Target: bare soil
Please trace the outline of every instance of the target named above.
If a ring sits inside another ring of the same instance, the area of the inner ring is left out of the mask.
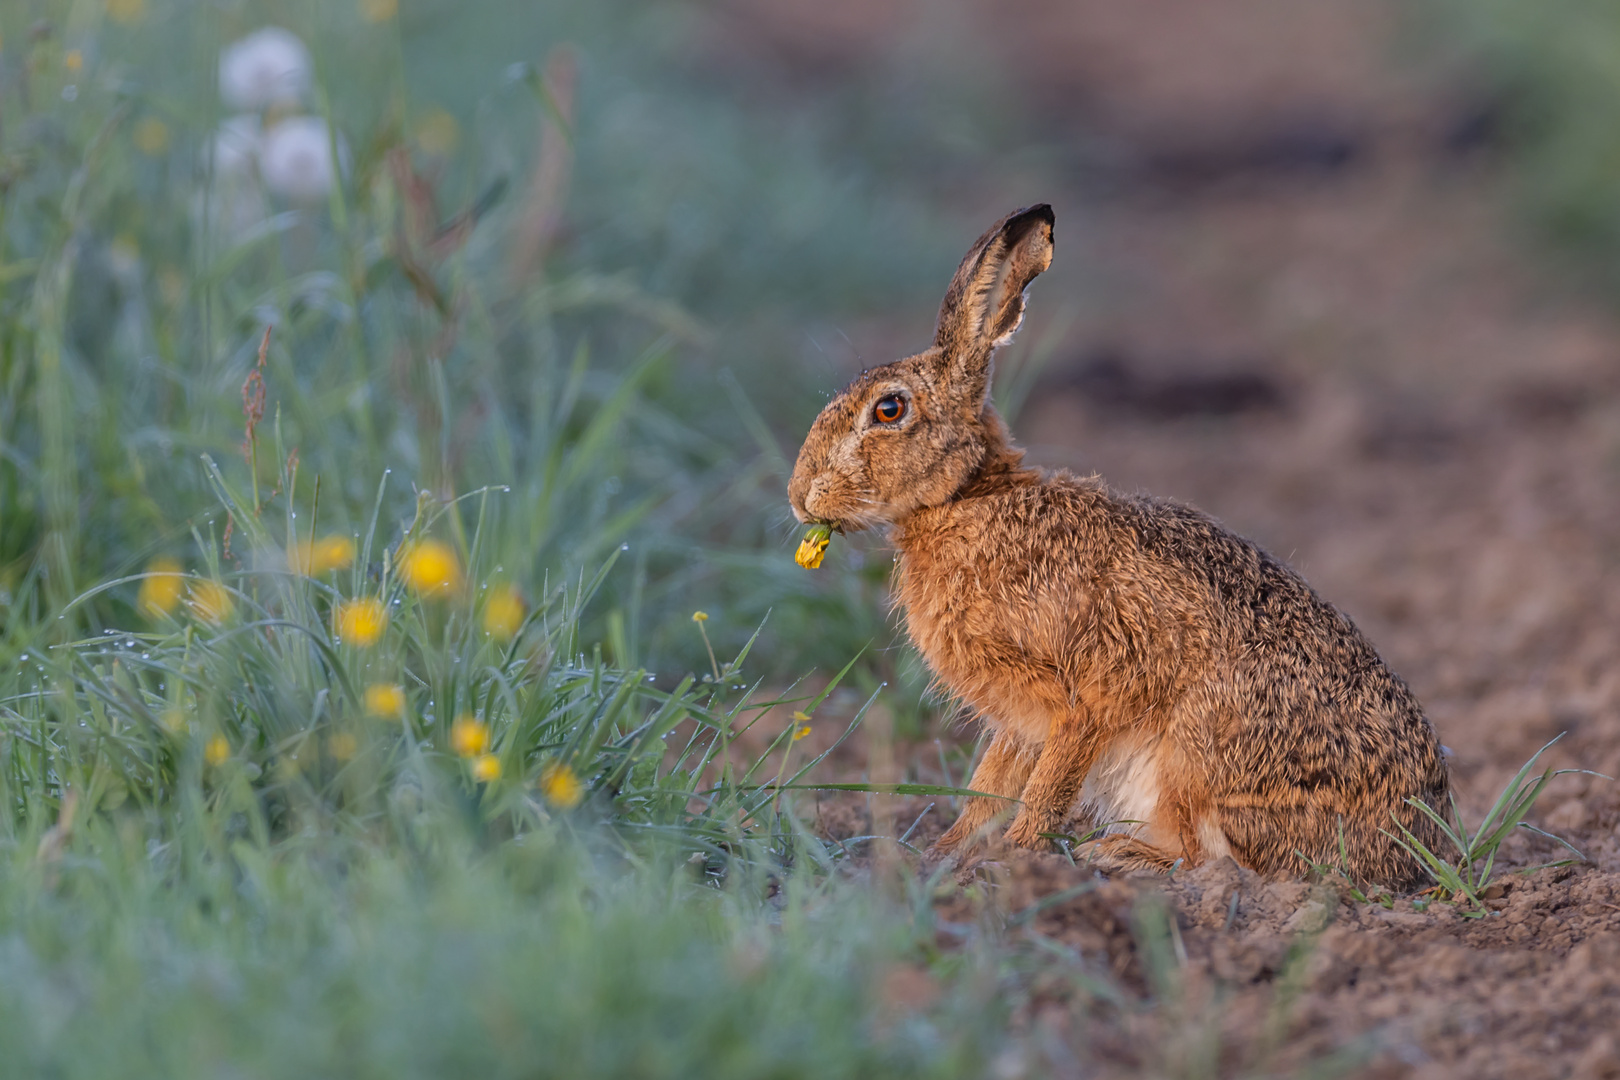
[[[1286,559],[1355,619],[1420,696],[1448,747],[1462,811],[1475,820],[1520,763],[1559,733],[1547,764],[1620,773],[1620,325],[1508,227],[1503,168],[1464,86],[1399,66],[1394,7],[1355,0],[978,0],[959,11],[1045,130],[1089,149],[1042,177],[1043,191],[987,161],[974,202],[990,217],[1040,198],[1058,207],[1058,264],[1033,290],[1031,334],[1064,309],[1075,319],[1035,396],[1013,426],[1037,459],[1196,504]],[[1266,882],[1226,861],[1162,880],[1111,880],[1014,923],[1071,947],[1130,987],[1154,988],[1144,897],[1168,901],[1180,980],[1169,1012],[1147,1017],[1068,987],[1024,1016],[1083,1048],[1077,1073],[1220,1073],[1303,1064],[1338,1052],[1350,1074],[1386,1077],[1620,1077],[1620,784],[1574,775],[1554,780],[1531,819],[1584,851],[1586,864],[1507,878],[1484,918],[1464,918],[1447,903],[1360,904],[1333,883]],[[929,6],[890,0],[764,0],[720,7],[722,31],[798,74],[880,63]],[[1093,877],[1061,856],[1012,853],[939,901],[942,919],[1008,918]],[[828,805],[822,827],[845,837],[872,829],[870,814],[848,804]],[[1508,868],[1532,866],[1556,853],[1527,832],[1503,849]],[[910,799],[879,813],[904,828],[928,803]],[[913,842],[926,842],[949,822],[938,808],[919,824]],[[1225,1033],[1196,1051],[1188,1031]]]

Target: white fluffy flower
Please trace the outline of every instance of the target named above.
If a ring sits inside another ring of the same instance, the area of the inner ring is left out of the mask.
[[[318,201],[328,194],[337,178],[337,168],[332,156],[332,142],[327,124],[317,117],[295,116],[280,121],[266,131],[259,144],[259,168],[266,187],[273,193],[295,201]]]
[[[220,55],[220,92],[227,106],[235,110],[254,111],[282,104],[291,104],[302,100],[311,83],[312,64],[308,49],[296,35],[277,27],[265,27],[246,36],[226,47]]]

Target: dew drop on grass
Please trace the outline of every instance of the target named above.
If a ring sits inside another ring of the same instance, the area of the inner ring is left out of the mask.
[[[620,551],[624,552],[628,552],[630,549],[630,545],[627,543],[622,543],[620,547]]]
[[[142,652],[142,659],[145,660],[150,659],[150,652]]]

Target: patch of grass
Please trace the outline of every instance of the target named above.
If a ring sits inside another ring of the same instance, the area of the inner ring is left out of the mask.
[[[0,633],[0,659],[12,657],[86,584],[135,572],[156,554],[195,559],[190,532],[216,512],[199,454],[227,461],[243,438],[237,403],[266,325],[275,327],[264,372],[268,416],[321,490],[324,521],[357,531],[385,469],[404,482],[390,487],[384,520],[411,514],[411,483],[447,499],[483,484],[510,487],[503,565],[524,586],[632,544],[623,572],[606,582],[590,633],[624,666],[696,666],[701,654],[677,617],[701,605],[727,613],[709,628],[722,650],[737,650],[763,621],[774,675],[839,663],[866,644],[888,645],[880,567],[839,564],[812,578],[792,566],[782,498],[787,458],[827,382],[799,362],[802,312],[833,319],[930,300],[957,247],[927,198],[862,161],[855,103],[767,116],[689,68],[695,11],[664,4],[329,5],[301,11],[243,3],[198,18],[189,4],[157,0],[80,10],[62,0],[35,0],[0,11],[0,552],[0,616],[24,641]],[[221,46],[267,20],[290,27],[312,48],[312,89],[292,108],[332,124],[348,167],[326,199],[289,200],[210,151],[229,116],[215,91]],[[75,629],[124,622],[117,593],[101,594]],[[867,690],[903,674],[882,650],[855,676]],[[255,466],[272,487],[275,462]]]
[[[1003,1038],[992,953],[969,948],[957,955],[958,972],[933,1000],[898,1009],[881,997],[887,971],[916,961],[918,930],[878,895],[832,883],[738,874],[723,891],[704,884],[672,847],[633,866],[576,838],[561,820],[491,848],[444,807],[419,819],[408,845],[306,840],[267,851],[244,843],[181,874],[150,854],[142,832],[128,821],[85,821],[61,849],[40,860],[21,844],[6,844],[0,894],[6,944],[0,963],[0,1030],[14,1075],[203,1077],[228,1072],[270,1077],[345,1074],[365,1076],[979,1076]]]
[[[1505,840],[1519,828],[1551,840],[1567,849],[1573,857],[1517,870],[1521,874],[1582,861],[1586,858],[1567,841],[1530,824],[1525,819],[1547,784],[1556,776],[1568,774],[1601,775],[1587,770],[1546,768],[1535,774],[1535,765],[1562,734],[1539,749],[1510,779],[1476,827],[1469,829],[1453,795],[1449,818],[1420,800],[1411,797],[1406,802],[1435,822],[1455,850],[1448,852],[1435,852],[1397,821],[1400,836],[1391,835],[1399,845],[1421,863],[1435,881],[1440,897],[1467,905],[1460,910],[1465,916],[1478,917],[1486,913],[1483,894],[1497,878],[1494,874],[1498,853]]]

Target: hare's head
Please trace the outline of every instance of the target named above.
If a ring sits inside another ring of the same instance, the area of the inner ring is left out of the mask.
[[[1003,427],[988,399],[994,350],[1008,342],[1022,321],[1028,284],[1052,262],[1054,214],[1049,204],[1041,204],[1009,214],[980,237],[958,268],[942,302],[934,344],[924,352],[862,373],[820,412],[801,449],[787,493],[800,521],[822,521],[850,530],[888,526],[920,508],[946,503],[975,476],[990,450],[1005,438]]]

